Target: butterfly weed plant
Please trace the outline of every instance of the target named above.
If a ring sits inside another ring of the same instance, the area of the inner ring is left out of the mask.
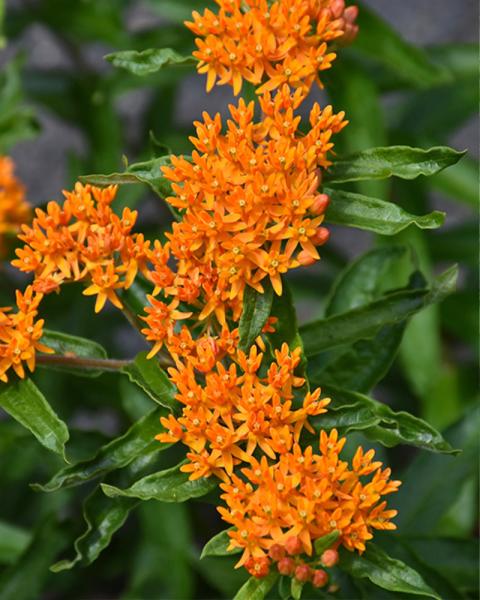
[[[234,597],[238,600],[270,598],[470,598],[476,591],[473,541],[477,412],[473,403],[471,369],[442,379],[446,391],[429,378],[455,366],[441,361],[442,302],[450,307],[450,318],[469,291],[456,291],[457,259],[468,278],[468,229],[432,236],[425,231],[442,227],[446,214],[428,210],[423,181],[431,175],[437,186],[469,203],[471,163],[459,152],[436,142],[434,133],[418,135],[419,147],[408,144],[436,118],[421,113],[416,127],[408,126],[410,114],[433,91],[446,96],[452,84],[467,87],[465,70],[457,67],[469,49],[413,49],[365,6],[345,5],[344,0],[216,0],[216,5],[152,3],[172,24],[164,27],[172,48],[142,48],[143,37],[126,33],[106,2],[75,8],[65,31],[60,30],[52,12],[38,5],[36,18],[51,28],[71,53],[80,31],[120,49],[105,56],[114,68],[104,77],[80,72],[78,86],[87,78],[108,98],[119,88],[147,84],[165,92],[188,70],[206,81],[207,92],[228,85],[234,97],[223,116],[203,111],[191,134],[167,130],[166,142],[182,149],[173,153],[151,135],[153,155],[114,169],[123,150],[116,143],[104,154],[109,127],[101,131],[82,117],[92,156],[72,167],[77,181],[63,195],[32,210],[10,157],[0,158],[0,248],[8,306],[0,309],[0,406],[12,420],[1,419],[2,497],[7,499],[0,515],[0,598],[85,597],[108,593],[127,598]],[[35,120],[23,97],[50,103],[39,87],[19,80],[20,60],[5,70],[1,102],[12,117],[2,125],[3,147],[35,134]],[[408,90],[390,145],[378,102],[379,92],[397,86]],[[348,227],[374,233],[375,247],[349,262],[337,249]],[[138,204],[144,185],[170,211],[160,228],[149,227]],[[82,405],[93,423],[105,409],[116,433],[107,440],[96,426],[80,426]],[[317,318],[298,325],[295,305],[307,297]],[[98,560],[98,588],[88,588],[80,569]],[[468,325],[449,328],[469,352]],[[27,16],[17,10],[9,24],[15,37]],[[312,91],[324,88],[332,103],[312,101]],[[437,255],[445,266],[433,276],[432,261]],[[24,518],[11,518],[16,501],[24,510]],[[88,169],[110,165],[112,172],[88,174]],[[112,118],[102,106],[96,123]],[[121,329],[123,342],[108,332]],[[438,430],[451,424],[446,437]]]

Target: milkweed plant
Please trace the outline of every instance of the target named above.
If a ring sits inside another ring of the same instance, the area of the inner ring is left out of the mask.
[[[461,370],[445,339],[473,357],[474,318],[469,303],[473,219],[441,233],[446,213],[428,208],[428,176],[452,201],[471,202],[472,159],[440,142],[448,131],[432,102],[442,102],[447,120],[455,90],[469,89],[469,47],[413,48],[369,9],[337,0],[207,0],[202,2],[152,3],[164,18],[158,29],[129,33],[109,2],[74,7],[64,31],[62,6],[7,13],[6,39],[20,34],[22,19],[34,18],[51,28],[79,68],[74,73],[21,72],[28,68],[20,56],[5,66],[1,96],[0,229],[4,307],[0,309],[0,441],[2,501],[0,508],[0,599],[109,597],[136,598],[234,597],[238,600],[270,598],[475,598],[475,431],[478,421],[471,364]],[[6,153],[17,140],[36,135],[35,109],[41,103],[83,124],[92,157],[71,161],[72,185],[52,200],[32,206],[20,174],[29,172],[20,152]],[[153,95],[150,119],[132,160],[124,156],[114,94],[147,86]],[[215,97],[221,111],[209,110],[199,94],[192,128],[174,125],[174,92],[180,83],[200,81]],[[81,38],[100,39],[116,50],[105,57],[113,67],[101,72],[89,70],[75,45]],[[404,95],[388,131],[378,94],[397,89]],[[350,227],[368,232],[372,246],[365,254],[350,248]],[[81,569],[97,561],[98,588],[89,588]],[[173,47],[145,49],[145,41],[168,39]],[[64,107],[51,100],[58,88]],[[149,204],[139,202],[148,189]]]

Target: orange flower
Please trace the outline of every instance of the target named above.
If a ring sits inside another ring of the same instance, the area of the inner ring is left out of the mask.
[[[32,373],[35,367],[35,359],[37,351],[49,353],[54,351],[40,342],[43,332],[43,319],[37,320],[38,307],[43,295],[34,292],[32,286],[28,286],[24,293],[17,291],[16,296],[17,312],[12,313],[9,308],[0,308],[0,381],[6,382],[8,378],[7,372],[11,369],[21,378],[25,378],[25,365]]]
[[[193,22],[185,22],[186,26],[198,36],[195,40],[198,50],[193,53],[198,60],[198,72],[207,75],[207,91],[211,90],[217,80],[220,85],[231,84],[235,95],[240,93],[244,79],[257,86],[267,77],[267,80],[256,92],[270,91],[284,84],[300,88],[305,95],[316,80],[321,85],[317,72],[330,68],[336,54],[330,50],[333,44],[344,45],[352,42],[358,29],[354,22],[358,11],[354,5],[346,8],[343,0],[278,0],[271,2],[264,0],[215,0],[220,8],[217,14],[207,8],[201,16],[197,11],[193,11]]]
[[[14,165],[12,160],[6,156],[0,156],[0,258],[5,254],[5,234],[17,234],[21,224],[30,221],[31,215],[31,209],[25,198],[25,191],[23,186],[19,180],[14,176]]]
[[[61,207],[57,202],[49,202],[46,211],[36,208],[35,217],[31,226],[23,225],[19,238],[27,244],[16,252],[18,258],[11,263],[20,270],[34,275],[34,289],[43,293],[57,292],[62,284],[71,281],[85,281],[88,285],[83,294],[97,296],[95,307],[96,313],[102,309],[108,298],[117,308],[122,308],[122,304],[115,291],[130,287],[139,269],[146,270],[148,244],[142,234],[131,234],[138,213],[125,207],[121,217],[117,216],[110,207],[117,190],[116,186],[100,188],[77,183],[73,192],[64,192],[66,199]]]

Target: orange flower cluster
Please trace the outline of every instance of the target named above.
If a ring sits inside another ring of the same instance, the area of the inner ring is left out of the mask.
[[[372,529],[396,529],[390,520],[398,511],[386,509],[386,503],[381,497],[396,491],[401,482],[390,480],[390,469],[381,469],[382,463],[374,460],[374,450],[364,453],[359,446],[350,466],[339,457],[346,438],[338,439],[337,431],[333,430],[328,434],[322,431],[320,435],[319,454],[314,453],[310,445],[304,449],[295,443],[291,450],[280,455],[278,461],[269,465],[265,457],[258,461],[254,459],[249,467],[242,469],[243,478],[233,475],[228,483],[220,484],[225,493],[221,496],[227,506],[218,509],[224,520],[235,527],[229,531],[231,549],[240,548],[243,552],[237,566],[243,565],[254,575],[265,576],[274,562],[282,574],[295,575],[303,581],[307,580],[306,574],[314,575],[307,562],[314,554],[313,542],[333,532],[338,532],[338,538],[333,544],[333,550],[341,544],[350,550],[364,551],[366,541],[372,538]],[[313,556],[313,564],[318,564],[319,557]],[[323,559],[324,565],[329,567],[328,560]]]
[[[131,287],[139,268],[145,268],[148,244],[142,234],[131,234],[137,215],[136,211],[125,208],[120,218],[115,214],[110,205],[116,195],[117,187],[111,186],[103,189],[77,183],[73,192],[63,192],[66,199],[62,205],[52,201],[48,203],[46,211],[36,208],[36,215],[31,226],[23,225],[19,238],[26,243],[25,247],[16,251],[17,258],[11,263],[22,271],[34,275],[33,290],[43,293],[57,291],[64,282],[81,281],[89,284],[83,293],[87,295],[96,295],[95,311],[100,312],[107,299],[121,309],[122,304],[115,291]]]
[[[0,308],[0,381],[7,382],[7,371],[12,368],[21,379],[25,376],[25,364],[31,372],[35,367],[36,351],[47,352],[53,352],[39,341],[43,333],[43,319],[37,320],[38,307],[43,295],[34,292],[32,286],[28,286],[24,293],[16,290],[16,297],[17,311],[12,313],[10,308]]]
[[[259,85],[266,75],[266,82],[258,89],[257,93],[275,89],[286,83],[307,93],[315,80],[321,85],[318,72],[329,68],[336,55],[332,50],[332,44],[345,45],[353,41],[358,29],[355,23],[358,10],[355,6],[345,7],[345,0],[278,0],[271,2],[264,0],[215,0],[221,9],[216,14],[207,8],[202,15],[193,11],[193,21],[185,24],[199,37],[195,40],[198,48],[193,54],[199,61],[197,69],[201,74],[207,74],[207,91],[211,90],[215,83],[232,85],[235,96],[241,91],[243,80]]]
[[[205,113],[203,123],[196,122],[197,137],[190,138],[196,147],[191,160],[181,156],[171,158],[172,167],[163,167],[164,175],[171,181],[174,194],[166,200],[182,212],[182,221],[173,224],[168,247],[158,244],[150,256],[153,267],[150,277],[157,290],[200,308],[198,317],[201,321],[213,314],[223,326],[226,322],[226,311],[231,311],[235,321],[241,314],[243,294],[246,284],[263,293],[262,282],[268,277],[277,295],[282,291],[281,275],[300,265],[310,264],[320,257],[316,247],[328,240],[328,231],[321,226],[329,197],[317,192],[321,177],[320,169],[328,167],[330,163],[327,156],[332,147],[331,136],[345,127],[344,113],[334,114],[330,106],[322,110],[316,103],[310,113],[310,131],[303,136],[299,132],[300,118],[293,113],[302,101],[300,92],[293,93],[285,86],[273,97],[268,92],[259,99],[264,117],[260,123],[254,123],[254,103],[245,104],[243,100],[230,108],[232,119],[227,122],[227,131],[222,134],[222,122],[218,113],[213,119]],[[175,277],[168,265],[170,254],[177,260],[177,272]]]
[[[4,238],[5,234],[14,234],[18,233],[21,224],[28,222],[30,220],[31,212],[30,207],[25,198],[25,190],[22,184],[14,175],[14,165],[12,160],[6,156],[0,156],[0,257],[4,255],[5,249],[5,245]]]

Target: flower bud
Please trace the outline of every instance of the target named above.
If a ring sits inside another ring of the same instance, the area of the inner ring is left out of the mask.
[[[316,259],[313,257],[307,252],[303,250],[297,255],[297,259],[301,266],[309,266],[315,263]]]
[[[314,245],[319,246],[325,244],[328,240],[330,236],[330,233],[328,229],[324,227],[319,227],[315,232],[315,233],[311,240]]]
[[[336,19],[340,18],[344,12],[345,8],[345,4],[344,0],[333,0],[330,5],[330,9],[333,15]]]
[[[278,544],[273,544],[269,551],[269,555],[275,562],[279,561],[285,557],[285,551],[284,547],[283,547]]]
[[[285,547],[287,551],[290,555],[293,555],[301,553],[303,549],[303,546],[298,536],[291,536],[286,540]]]
[[[321,558],[321,562],[324,566],[329,568],[332,567],[338,563],[339,557],[338,553],[336,550],[332,549],[327,549],[322,553]]]
[[[344,18],[347,23],[353,24],[356,19],[358,15],[359,10],[357,6],[353,5],[351,5],[346,8],[344,12]]]
[[[312,578],[312,583],[314,587],[318,588],[322,587],[326,585],[328,581],[328,575],[325,570],[321,569],[317,570],[314,570]]]
[[[329,196],[326,194],[320,194],[315,197],[314,201],[310,209],[313,214],[318,215],[323,214],[326,210],[329,204],[330,200]]]
[[[295,572],[295,577],[298,581],[302,582],[306,582],[310,580],[311,574],[311,570],[309,566],[305,564],[301,564],[296,567]]]
[[[293,559],[289,557],[285,557],[278,561],[277,566],[279,572],[283,575],[291,575],[293,572],[295,568],[295,563]]]

